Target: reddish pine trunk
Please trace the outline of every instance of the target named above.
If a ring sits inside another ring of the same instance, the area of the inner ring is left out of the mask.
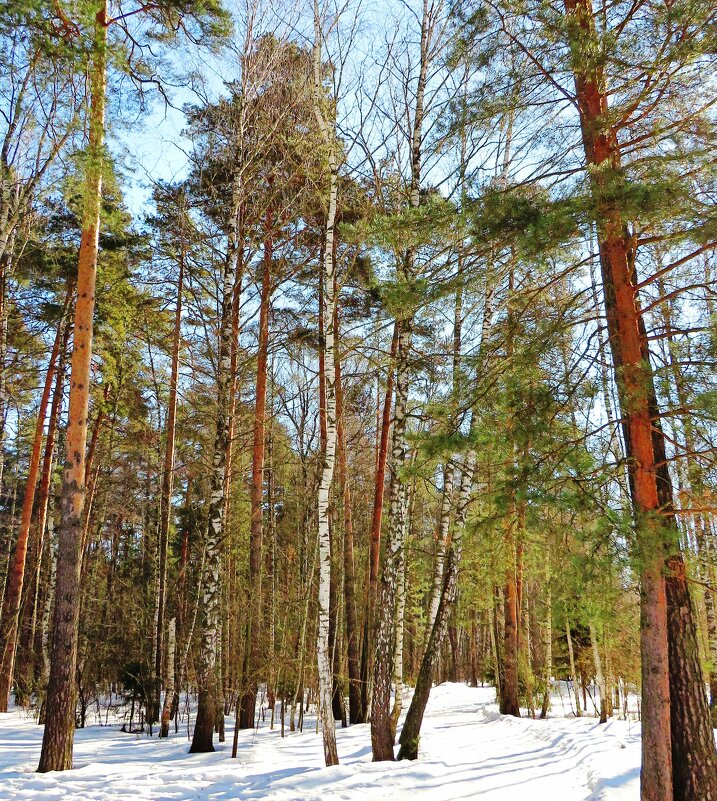
[[[267,211],[260,305],[260,311],[252,465],[249,571],[249,607],[246,631],[243,679],[243,693],[240,701],[239,728],[243,729],[254,728],[255,706],[260,655],[261,587],[261,562],[263,527],[263,478],[265,443],[265,427],[267,383],[269,326],[271,288],[271,266],[273,257],[272,212],[271,206]]]
[[[710,714],[700,660],[696,624],[683,557],[678,548],[674,547],[666,559],[666,582],[671,709],[671,721],[674,801],[717,801],[717,760]],[[679,534],[673,512],[673,489],[666,456],[665,439],[660,426],[654,388],[651,388],[649,401],[653,423],[652,437],[656,463],[657,490],[661,509],[667,516],[667,524],[672,530],[671,542],[678,543]],[[644,326],[640,332],[645,337]],[[649,356],[645,347],[645,359]]]
[[[66,458],[62,494],[62,515],[59,535],[52,654],[42,749],[38,772],[71,769],[75,721],[76,671],[79,620],[80,578],[82,551],[82,517],[85,499],[85,455],[97,260],[102,185],[105,94],[106,88],[107,24],[105,4],[96,15],[90,75],[89,147],[86,169],[81,241],[79,255],[70,394],[66,440]]]
[[[25,576],[25,568],[34,502],[40,467],[45,420],[61,348],[63,344],[63,333],[65,326],[64,315],[59,323],[50,357],[36,422],[33,444],[29,465],[17,541],[9,573],[3,606],[0,630],[0,712],[7,712],[8,698],[12,686],[20,607]],[[73,286],[67,290],[64,308],[66,313],[73,295]]]
[[[100,434],[107,415],[105,407],[109,396],[111,385],[105,384],[103,395],[103,404],[98,410],[93,427],[90,441],[85,460],[85,477],[86,495],[82,536],[82,554],[86,553],[88,546],[89,531],[91,523],[93,505],[97,480],[99,473],[99,466],[93,471],[93,463]]]
[[[590,0],[565,0],[566,14],[577,18],[573,67],[586,161],[591,166],[590,177],[598,225],[600,258],[609,334],[624,426],[626,451],[630,461],[630,486],[635,517],[641,584],[642,724],[642,759],[641,796],[644,801],[693,801],[717,798],[717,765],[696,644],[694,620],[673,518],[666,525],[664,514],[672,512],[672,490],[665,460],[664,438],[655,417],[657,410],[644,323],[639,307],[634,270],[634,247],[619,211],[610,200],[614,189],[609,182],[621,176],[620,149],[615,130],[608,127],[608,97],[601,68],[582,55],[597,35]],[[669,579],[665,581],[665,547],[670,555],[667,561]]]
[[[27,669],[29,674],[34,673],[35,649],[34,643],[37,606],[45,543],[45,532],[48,516],[53,469],[56,457],[56,444],[59,419],[63,398],[66,374],[67,347],[72,327],[71,319],[67,319],[65,323],[61,348],[48,424],[40,481],[37,492],[36,504],[35,545],[33,549],[33,572],[35,584],[35,598],[30,637],[31,659]],[[55,584],[50,584],[46,590],[45,609],[51,604]],[[40,680],[41,684],[39,691],[44,696],[49,673],[45,672]],[[50,552],[50,564],[54,564],[54,556]]]
[[[378,584],[382,514],[385,485],[385,476],[391,420],[391,409],[393,396],[394,374],[394,362],[398,339],[398,327],[394,326],[386,388],[382,413],[375,482],[373,510],[370,537],[369,568],[369,580],[367,590],[360,672],[361,686],[361,699],[362,717],[355,722],[365,722],[370,705],[369,696],[370,677],[372,668],[371,637]]]

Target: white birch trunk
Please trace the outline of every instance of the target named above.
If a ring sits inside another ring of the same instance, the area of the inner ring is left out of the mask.
[[[167,636],[167,658],[165,668],[166,675],[165,680],[165,692],[164,701],[161,713],[160,737],[168,737],[171,713],[175,691],[175,687],[174,683],[175,677],[176,633],[176,618],[173,617],[169,622]]]
[[[225,498],[226,443],[229,435],[228,394],[231,368],[232,306],[236,262],[231,258],[225,266],[223,278],[219,354],[217,369],[217,405],[216,428],[210,484],[210,495],[202,577],[202,599],[201,603],[202,625],[198,678],[199,702],[193,740],[190,752],[210,752],[214,750],[212,741],[215,722],[218,714],[220,684],[217,673],[219,661],[221,629],[221,564]]]
[[[590,620],[589,627],[594,664],[596,672],[596,681],[600,697],[600,723],[606,722],[607,718],[607,688],[603,670],[596,630],[593,622]]]
[[[337,422],[335,359],[335,342],[334,227],[336,215],[338,187],[338,170],[336,158],[335,132],[325,117],[323,100],[321,42],[322,34],[318,0],[314,1],[314,108],[318,126],[326,149],[329,177],[328,206],[326,217],[323,274],[320,280],[324,281],[324,314],[325,326],[324,349],[324,364],[326,423],[326,440],[318,492],[319,586],[318,607],[317,659],[319,688],[319,717],[322,727],[325,762],[326,766],[339,764],[332,707],[332,661],[329,649],[329,618],[331,563],[331,543],[329,517],[329,503],[336,458]]]
[[[432,591],[427,622],[427,639],[430,633],[435,621],[439,603],[443,578],[443,572],[450,525],[451,510],[453,501],[454,471],[453,463],[449,459],[444,466],[444,480],[439,521],[433,579]]]

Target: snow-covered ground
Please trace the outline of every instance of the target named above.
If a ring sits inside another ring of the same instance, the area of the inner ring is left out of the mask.
[[[545,721],[509,718],[498,715],[493,690],[448,683],[433,689],[423,728],[420,760],[413,762],[371,763],[369,725],[357,725],[338,731],[339,767],[323,768],[322,745],[313,725],[306,726],[303,733],[288,733],[283,740],[277,727],[271,732],[267,721],[257,732],[240,732],[238,760],[230,759],[232,732],[227,719],[227,741],[213,754],[189,755],[186,730],[164,741],[122,732],[115,726],[92,725],[76,732],[74,770],[62,773],[36,774],[43,729],[21,711],[0,715],[0,799],[61,799],[65,801],[142,801],[227,801],[231,799],[269,799],[273,801],[454,801],[477,798],[488,801],[635,801],[639,798],[639,723],[612,720],[601,727],[594,718],[552,717]],[[553,714],[560,715],[559,701]]]

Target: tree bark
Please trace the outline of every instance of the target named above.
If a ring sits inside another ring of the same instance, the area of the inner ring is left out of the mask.
[[[373,761],[394,760],[390,710],[390,698],[395,652],[395,618],[399,571],[402,558],[406,486],[400,472],[407,459],[406,428],[406,407],[408,396],[409,350],[411,345],[412,329],[410,320],[397,320],[399,332],[397,350],[396,385],[391,460],[389,531],[384,567],[382,572],[377,610],[378,614],[375,641],[375,660],[371,714],[371,732]]]
[[[322,85],[322,63],[321,48],[322,34],[318,0],[314,0],[314,35],[313,58],[314,80],[314,111],[326,151],[329,180],[327,212],[326,216],[323,272],[324,302],[323,314],[326,333],[323,338],[326,436],[322,456],[320,482],[318,490],[319,587],[318,598],[317,664],[319,685],[319,715],[321,722],[326,766],[337,765],[339,761],[336,744],[334,716],[332,706],[332,656],[329,645],[330,588],[332,564],[330,520],[330,496],[336,459],[337,427],[336,370],[335,364],[336,346],[334,231],[337,206],[338,182],[338,167],[336,156],[335,134],[325,116]]]
[[[272,290],[271,281],[271,267],[273,259],[273,208],[270,202],[265,215],[265,232],[260,305],[260,311],[252,463],[250,543],[248,585],[249,607],[245,631],[244,658],[242,684],[243,692],[240,700],[239,729],[253,728],[255,723],[255,708],[260,654],[261,616],[261,562],[263,531],[263,494],[267,382],[270,302]]]
[[[336,376],[337,436],[339,482],[342,495],[343,507],[344,551],[344,587],[346,634],[349,682],[349,723],[363,722],[365,715],[362,705],[359,651],[359,634],[356,609],[353,524],[351,487],[348,478],[348,472],[340,350],[336,349]],[[337,341],[340,341],[340,333],[338,309],[338,287],[335,293],[336,312],[334,325]]]
[[[569,659],[576,709],[576,717],[582,717],[582,711],[579,690],[574,653],[574,649],[569,620],[566,615],[565,623],[567,644],[568,648]]]
[[[55,338],[49,361],[37,415],[32,449],[29,464],[19,528],[0,619],[0,712],[7,712],[8,698],[12,686],[17,642],[19,617],[33,509],[40,468],[46,416],[61,350],[66,341],[63,335],[66,330],[65,318],[73,296],[74,287],[73,281],[67,289],[62,317],[58,324]]]
[[[361,694],[362,718],[355,722],[366,722],[371,700],[370,688],[373,669],[372,645],[379,572],[381,530],[385,484],[385,475],[391,426],[391,411],[393,399],[394,379],[394,367],[398,338],[398,326],[394,325],[384,401],[381,418],[379,447],[378,447],[369,551],[369,578],[367,590],[361,656]]]
[[[442,590],[445,557],[450,527],[450,519],[453,502],[454,466],[451,460],[447,460],[444,465],[443,478],[443,486],[438,526],[436,533],[436,552],[434,560],[433,579],[432,588],[426,625],[429,637],[435,620]]]
[[[225,263],[223,274],[219,344],[216,384],[217,388],[216,423],[212,466],[210,476],[210,496],[204,550],[204,560],[201,583],[202,600],[201,605],[202,635],[197,679],[199,700],[193,738],[190,753],[214,752],[213,735],[218,719],[222,738],[223,708],[219,673],[221,648],[222,584],[221,578],[226,498],[226,460],[230,426],[229,394],[231,379],[231,354],[233,334],[233,303],[237,264],[237,255],[230,247]]]
[[[500,714],[511,715],[520,718],[520,709],[518,693],[518,607],[515,559],[514,521],[509,519],[506,524],[507,528],[505,540],[507,561],[504,591],[504,661],[502,690],[500,698]]]
[[[400,744],[398,759],[417,759],[421,726],[433,681],[434,672],[440,655],[441,647],[447,633],[449,620],[455,604],[457,589],[458,572],[462,550],[462,539],[472,490],[476,459],[476,452],[472,449],[466,456],[459,486],[459,496],[450,545],[446,556],[442,587],[436,617],[434,621],[419,672],[414,693],[399,740]]]
[[[544,679],[544,689],[540,715],[540,719],[546,719],[550,706],[551,683],[552,673],[552,592],[549,585],[550,577],[548,574],[547,602],[546,600],[547,611],[544,626],[544,638],[545,656]]]
[[[608,702],[607,691],[607,686],[603,670],[596,630],[592,620],[589,624],[590,637],[594,663],[596,674],[596,683],[600,694],[599,721],[601,724],[607,722],[607,706]]]
[[[608,328],[625,434],[641,581],[642,731],[641,801],[717,799],[717,759],[708,715],[700,714],[706,702],[697,648],[695,625],[673,513],[672,487],[665,458],[664,436],[660,430],[645,327],[637,295],[635,273],[635,246],[619,209],[611,200],[614,189],[611,182],[622,178],[620,147],[615,129],[609,125],[609,109],[605,78],[599,63],[583,55],[597,37],[590,0],[565,0],[566,14],[578,23],[572,30],[573,68],[583,142],[598,227],[598,241]]]
[[[398,588],[399,572],[403,557],[405,522],[407,511],[407,485],[402,473],[407,461],[406,420],[413,327],[413,310],[409,309],[396,319],[397,336],[396,361],[396,392],[392,440],[389,521],[389,538],[381,581],[378,610],[379,617],[376,629],[374,683],[371,710],[371,732],[373,761],[394,760],[392,723],[389,709],[391,682],[394,673],[396,608]],[[425,94],[434,22],[428,0],[424,0],[421,21],[420,55],[415,106],[410,136],[410,183],[409,206],[414,209],[420,206],[422,147]],[[409,248],[397,266],[398,278],[409,287],[415,282],[415,248]]]
[[[166,608],[166,588],[169,532],[172,510],[172,491],[173,487],[178,379],[181,336],[181,325],[185,259],[185,247],[184,238],[180,232],[180,255],[179,259],[170,374],[170,382],[167,415],[165,446],[160,507],[161,511],[159,538],[159,579],[157,625],[155,635],[155,701],[158,718],[160,705],[162,676],[162,661],[164,638],[164,620]],[[168,737],[169,729],[170,689],[169,684],[166,689],[159,734],[160,738]],[[174,686],[174,658],[170,661],[168,656],[167,676],[171,678],[171,685]]]
[[[106,94],[107,36],[107,17],[105,0],[95,17],[90,69],[89,141],[84,182],[81,241],[79,255],[69,406],[66,436],[66,458],[63,482],[61,523],[59,535],[51,666],[47,698],[45,727],[38,772],[71,769],[75,723],[76,671],[79,617],[79,591],[82,550],[82,517],[85,498],[85,456],[93,326],[104,156],[104,122]]]
[[[169,622],[167,640],[166,682],[164,702],[161,714],[159,738],[167,738],[169,735],[169,727],[175,691],[175,667],[176,645],[176,618],[173,617]]]
[[[169,545],[169,528],[172,517],[172,488],[174,484],[174,444],[177,416],[177,383],[179,375],[179,353],[181,340],[182,318],[182,297],[184,290],[184,271],[185,247],[184,238],[180,232],[179,272],[177,276],[177,299],[174,309],[174,331],[172,341],[172,360],[169,379],[169,397],[167,408],[166,440],[164,447],[164,464],[162,468],[162,494],[160,503],[161,513],[159,528],[159,601],[157,613],[157,629],[155,633],[155,656],[154,671],[156,708],[159,709],[162,687],[162,652],[164,640],[164,618],[167,602],[167,556]],[[169,684],[166,689],[159,737],[169,737],[169,711],[171,707]],[[172,687],[174,686],[174,658],[170,661],[168,656],[166,672]]]

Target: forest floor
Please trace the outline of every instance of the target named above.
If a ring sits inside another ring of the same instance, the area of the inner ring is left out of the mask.
[[[83,801],[143,801],[228,801],[232,799],[269,799],[273,801],[420,801],[455,801],[479,797],[484,801],[635,801],[639,798],[640,728],[637,722],[612,720],[601,727],[595,718],[562,717],[561,699],[554,698],[552,715],[546,721],[499,716],[492,689],[445,683],[433,689],[423,726],[420,759],[414,762],[371,763],[369,725],[358,725],[337,731],[340,766],[323,768],[321,737],[315,733],[315,719],[307,717],[303,733],[289,733],[282,739],[278,726],[270,730],[268,720],[255,732],[240,732],[238,761],[230,759],[232,731],[227,718],[227,741],[213,754],[189,755],[186,728],[165,741],[121,732],[119,725],[89,725],[75,734],[75,770],[41,775],[36,773],[43,731],[28,714],[18,711],[0,716],[0,799]]]

